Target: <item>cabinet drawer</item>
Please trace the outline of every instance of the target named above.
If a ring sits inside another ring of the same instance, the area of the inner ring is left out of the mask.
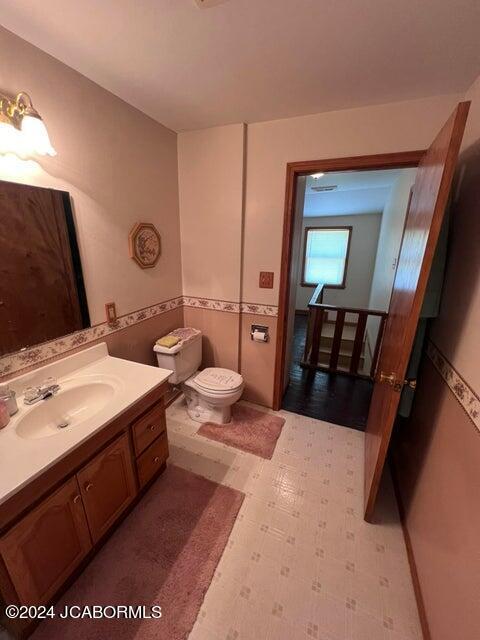
[[[166,428],[165,409],[163,400],[157,404],[143,416],[133,423],[132,428],[135,451],[136,455],[140,455],[154,440],[162,435],[166,432]]]
[[[166,433],[156,440],[137,460],[138,475],[140,487],[143,487],[156,473],[167,459],[169,454],[167,434]]]

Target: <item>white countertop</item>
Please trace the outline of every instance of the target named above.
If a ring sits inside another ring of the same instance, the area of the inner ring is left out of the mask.
[[[18,413],[11,417],[9,424],[0,431],[0,504],[56,463],[156,387],[167,381],[172,372],[168,370],[141,364],[109,356],[106,343],[100,344],[11,380],[8,384],[17,391]],[[49,376],[55,376],[61,388],[58,395],[80,385],[104,378],[108,379],[115,387],[115,394],[98,412],[79,423],[47,437],[28,439],[17,434],[17,427],[28,412],[32,411],[43,402],[52,402],[56,400],[43,400],[31,406],[26,406],[20,393],[25,387],[39,384]]]

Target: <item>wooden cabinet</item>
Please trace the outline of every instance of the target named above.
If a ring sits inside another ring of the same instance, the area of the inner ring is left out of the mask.
[[[97,542],[111,531],[115,523],[138,496],[138,486],[142,489],[165,469],[165,463],[168,456],[168,445],[163,397],[165,389],[161,388],[142,399],[60,461],[0,506],[0,601],[25,605],[48,604],[57,596],[66,582],[89,553],[93,555]],[[27,621],[9,622],[11,632],[22,635]]]
[[[129,444],[127,435],[124,434],[99,454],[77,474],[92,540],[96,543],[108,530],[115,521],[131,502],[136,495],[136,487]]]
[[[21,603],[34,605],[47,602],[55,593],[91,549],[92,544],[77,480],[73,477],[51,496],[46,499],[21,520],[0,539],[0,553],[14,585]]]

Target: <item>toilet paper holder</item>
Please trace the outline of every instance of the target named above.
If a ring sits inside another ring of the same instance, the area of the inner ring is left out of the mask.
[[[263,342],[269,342],[269,328],[268,326],[252,324],[250,334],[252,341]]]

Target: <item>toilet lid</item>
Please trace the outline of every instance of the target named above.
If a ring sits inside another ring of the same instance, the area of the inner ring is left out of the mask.
[[[243,383],[243,379],[241,375],[231,370],[220,368],[206,368],[195,377],[195,383],[206,390],[219,391],[229,391],[239,388]]]

